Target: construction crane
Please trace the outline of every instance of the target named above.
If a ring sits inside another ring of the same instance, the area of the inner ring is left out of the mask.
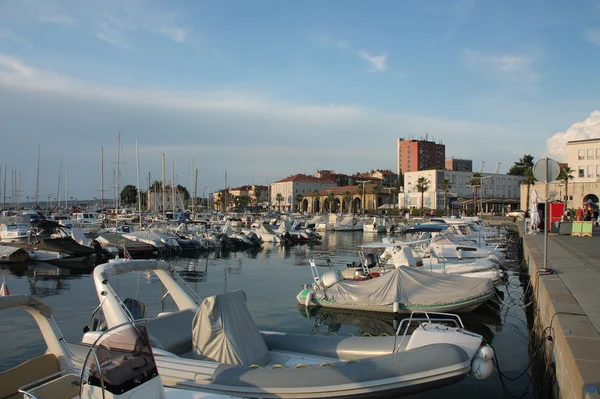
[[[498,174],[500,169],[501,162],[498,162],[494,174]]]
[[[479,173],[481,174],[483,171],[484,166],[485,162],[486,161],[481,161],[481,166],[478,172]]]

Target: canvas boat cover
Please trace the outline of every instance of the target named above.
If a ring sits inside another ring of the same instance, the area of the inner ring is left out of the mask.
[[[204,299],[199,308],[192,324],[193,328],[192,338],[194,357],[198,359],[214,361],[225,364],[266,365],[270,360],[268,349],[247,308],[245,294],[242,290],[221,294]]]
[[[406,306],[425,306],[450,304],[493,293],[493,282],[489,279],[483,279],[438,273],[434,273],[404,266],[400,266],[396,269],[376,278],[359,282],[344,280],[328,288],[314,290],[314,298],[321,300],[332,300],[339,304],[358,305],[367,305],[379,307],[393,306],[394,301]]]
[[[24,251],[21,248],[4,245],[0,245],[0,258],[3,257],[8,257],[16,252],[20,251]]]

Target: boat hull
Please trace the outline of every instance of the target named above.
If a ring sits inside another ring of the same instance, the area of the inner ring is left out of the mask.
[[[359,303],[355,304],[347,304],[341,303],[331,300],[321,300],[311,296],[310,302],[308,304],[309,307],[317,307],[365,311],[370,312],[398,313],[407,314],[413,312],[431,312],[454,313],[466,313],[474,310],[487,301],[493,296],[493,291],[476,297],[467,299],[463,301],[443,304],[427,305],[419,305],[399,304],[397,312],[395,312],[393,304],[377,306],[373,305],[364,305]],[[310,289],[303,289],[297,296],[298,303],[306,305],[307,299],[310,293]]]

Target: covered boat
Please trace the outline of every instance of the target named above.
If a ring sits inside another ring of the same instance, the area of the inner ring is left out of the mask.
[[[298,303],[308,306],[317,306],[344,309],[353,309],[366,311],[402,313],[409,313],[415,311],[450,312],[467,312],[473,310],[491,298],[494,292],[493,282],[489,279],[470,278],[456,275],[429,272],[405,266],[401,266],[376,278],[363,281],[342,280],[341,274],[337,271],[330,271],[315,279],[315,283],[307,285],[297,296]]]
[[[0,263],[21,263],[27,260],[29,257],[28,253],[24,250],[20,248],[13,247],[2,245],[0,245]]]
[[[465,331],[461,321],[455,328],[438,324],[428,318],[407,335],[410,320],[398,327],[402,335],[382,337],[329,337],[259,331],[248,310],[244,293],[240,291],[226,293],[200,300],[167,263],[159,261],[119,260],[96,267],[94,271],[94,279],[103,315],[83,337],[83,342],[92,342],[102,331],[102,326],[112,327],[135,317],[145,318],[161,378],[166,385],[216,394],[255,398],[325,398],[338,397],[351,398],[381,395],[399,396],[448,384],[460,380],[470,372],[477,378],[487,378],[491,373],[491,347],[482,344],[482,336]],[[155,317],[148,317],[144,304],[129,297],[122,301],[110,285],[110,279],[120,274],[152,270],[163,284],[179,310],[172,312],[162,312]],[[73,350],[78,351],[77,345],[72,345]]]

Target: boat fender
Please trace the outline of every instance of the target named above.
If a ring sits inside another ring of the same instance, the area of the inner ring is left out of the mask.
[[[471,373],[476,380],[481,380],[489,378],[492,374],[493,370],[493,366],[494,350],[488,345],[484,345],[479,348],[474,357],[471,363]]]
[[[309,307],[311,303],[312,299],[312,291],[309,291],[306,295],[305,303],[305,307]]]
[[[64,256],[60,251],[57,255],[57,259],[63,259]]]
[[[399,311],[399,303],[397,302],[393,302],[393,311],[394,313],[398,313]]]
[[[330,362],[329,362],[326,361],[322,363],[321,362],[320,367],[331,366],[335,366],[335,364]]]
[[[483,380],[489,378],[492,374],[493,370],[493,366],[492,361],[486,362],[481,359],[477,357],[472,360],[471,365],[471,373],[473,377],[477,380]]]
[[[457,248],[457,256],[459,260],[462,260],[463,258],[463,250],[459,248],[458,250]]]

